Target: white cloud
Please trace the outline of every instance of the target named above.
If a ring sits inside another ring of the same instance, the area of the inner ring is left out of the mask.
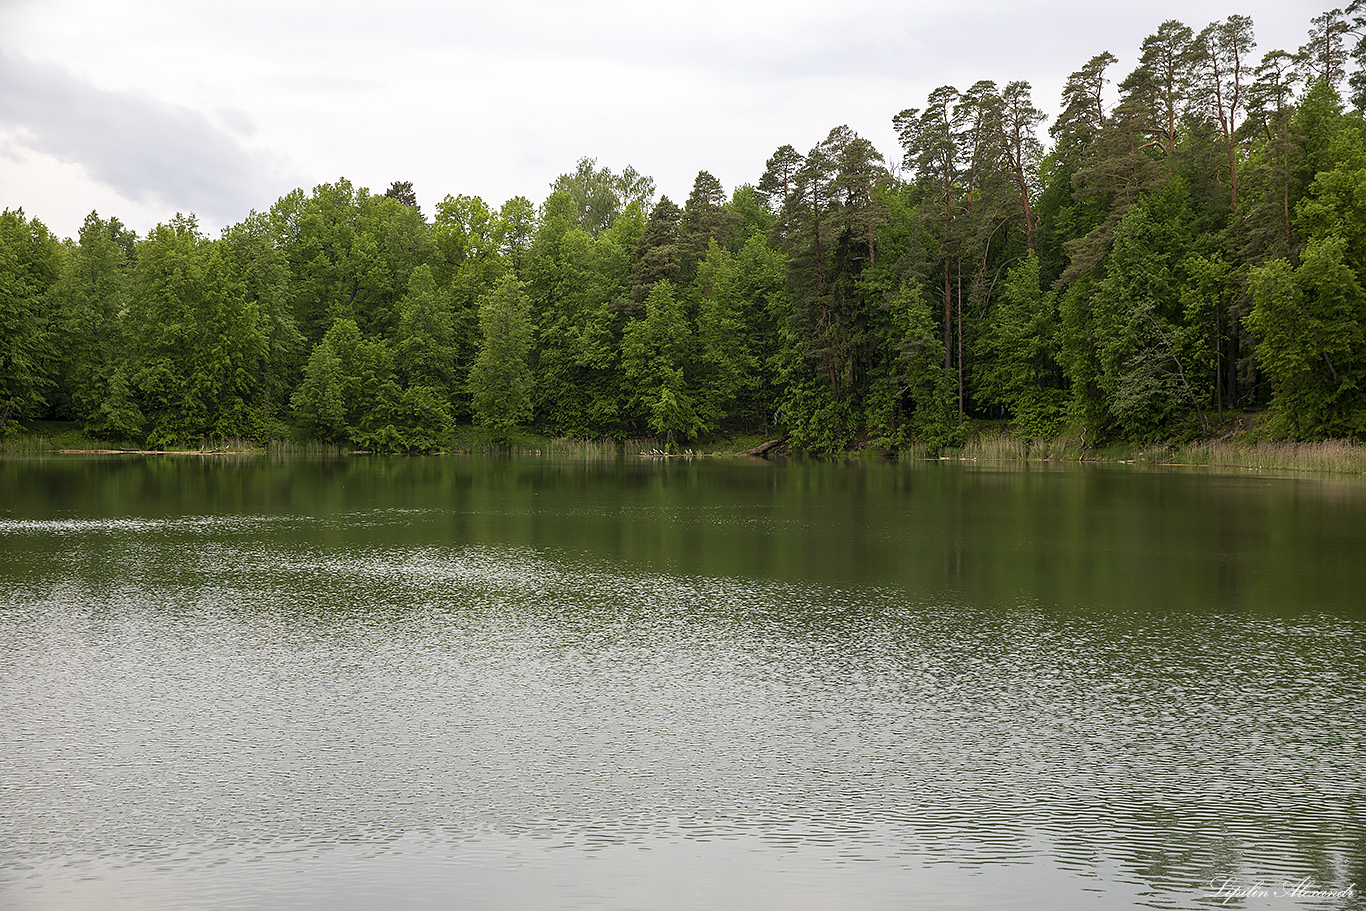
[[[27,217],[36,217],[60,236],[75,236],[86,215],[94,210],[105,216],[116,216],[129,225],[152,225],[166,217],[162,210],[129,200],[93,179],[82,165],[63,161],[34,151],[19,131],[0,131],[0,208],[23,209]]]
[[[1223,0],[1152,0],[1145,4],[1095,4],[1087,0],[1038,0],[1030,5],[993,0],[845,0],[696,0],[665,5],[624,0],[522,0],[505,4],[395,0],[385,4],[308,0],[242,0],[228,5],[171,0],[0,0],[0,126],[32,153],[25,164],[5,163],[0,188],[22,186],[32,215],[55,219],[41,200],[70,190],[51,184],[52,169],[30,170],[37,156],[81,166],[91,183],[164,217],[195,208],[207,225],[239,218],[291,189],[339,179],[381,190],[394,180],[412,180],[426,212],[446,193],[482,195],[492,206],[515,194],[540,200],[555,177],[585,154],[616,170],[629,164],[654,177],[662,193],[684,199],[698,170],[712,171],[728,188],[760,177],[767,157],[785,142],[806,150],[841,123],[870,138],[890,161],[900,157],[890,119],[940,85],[1023,79],[1033,83],[1035,105],[1052,114],[1066,76],[1103,49],[1119,55],[1115,82],[1133,66],[1142,38],[1173,16],[1196,28],[1236,11],[1253,15],[1262,50],[1300,45],[1318,0],[1247,0],[1235,11]],[[74,231],[80,220],[50,225],[61,234]]]
[[[219,126],[199,112],[138,93],[108,91],[97,88],[55,66],[0,52],[0,123],[11,128],[10,143],[25,146],[38,155],[83,168],[92,181],[105,186],[124,199],[156,207],[199,211],[208,221],[222,224],[242,216],[268,192],[270,167],[260,154],[247,149],[232,132]]]

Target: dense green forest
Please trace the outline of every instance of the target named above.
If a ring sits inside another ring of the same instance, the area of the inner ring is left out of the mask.
[[[290,193],[211,240],[185,215],[140,236],[92,212],[75,239],[60,240],[20,210],[0,215],[0,437],[33,419],[80,421],[91,434],[156,447],[207,440],[304,437],[378,451],[427,451],[447,446],[457,423],[474,422],[505,438],[520,428],[583,438],[657,437],[674,445],[720,433],[786,434],[795,450],[830,454],[856,446],[954,445],[969,418],[1007,419],[1022,439],[1083,431],[1090,440],[1182,440],[1212,435],[1235,414],[1262,411],[1264,433],[1281,439],[1366,438],[1366,10],[1359,1],[1313,19],[1303,48],[1254,56],[1253,22],[1236,14],[1197,31],[1170,20],[1143,42],[1138,67],[1117,82],[1118,103],[1104,100],[1116,57],[1101,52],[1068,78],[1058,114],[1048,125],[1026,82],[939,88],[892,119],[902,147],[892,160],[843,125],[805,154],[786,144],[732,194],[704,170],[680,207],[630,167],[618,174],[588,158],[557,180],[541,205],[517,196],[495,209],[476,196],[446,196],[429,219],[404,181],[377,196],[344,180]]]

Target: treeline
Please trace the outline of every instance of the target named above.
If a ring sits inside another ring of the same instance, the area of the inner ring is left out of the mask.
[[[344,181],[290,194],[210,240],[189,215],[140,236],[92,212],[75,240],[60,241],[20,211],[0,215],[0,436],[32,417],[81,421],[92,434],[158,446],[208,439],[306,437],[389,452],[441,449],[459,422],[474,421],[505,437],[520,427],[589,439],[656,435],[674,444],[715,433],[764,430],[788,435],[794,449],[831,454],[865,442],[895,450],[914,440],[935,448],[956,442],[968,417],[1008,418],[1026,439],[1082,428],[1091,440],[1187,439],[1211,434],[1228,413],[1266,408],[1269,434],[1296,439],[1366,436],[1366,141],[1366,14],[1360,1],[1314,18],[1304,47],[1255,57],[1252,20],[1236,15],[1198,31],[1170,20],[1143,42],[1138,68],[1118,82],[1118,104],[1104,100],[1115,57],[1103,52],[1071,76],[1047,136],[1027,82],[940,88],[893,119],[902,149],[893,163],[845,126],[807,152],[778,148],[755,181],[729,193],[703,170],[681,208],[630,167],[619,175],[587,158],[556,182],[541,206],[517,196],[495,211],[477,197],[447,196],[428,220],[405,182],[378,196]]]

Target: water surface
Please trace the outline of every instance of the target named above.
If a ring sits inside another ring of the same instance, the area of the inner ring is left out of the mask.
[[[1361,705],[1366,701],[1366,486],[1359,480],[1142,472],[1116,467],[847,466],[690,461],[439,458],[272,462],[138,458],[0,460],[0,906],[8,908],[452,908],[1360,907],[1366,872]]]

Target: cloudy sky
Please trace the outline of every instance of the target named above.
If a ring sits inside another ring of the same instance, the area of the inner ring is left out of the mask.
[[[805,151],[842,123],[870,139],[890,161],[901,158],[890,119],[942,84],[965,88],[980,79],[1031,81],[1036,105],[1054,115],[1065,76],[1105,49],[1121,59],[1110,73],[1117,82],[1133,67],[1142,39],[1171,17],[1197,29],[1236,12],[1254,17],[1259,55],[1270,49],[1297,49],[1321,3],[1304,0],[1163,0],[1118,3],[1092,0],[823,0],[635,0],[513,0],[509,3],[417,0],[353,3],[336,0],[0,0],[0,208],[21,208],[61,236],[73,236],[88,211],[118,217],[140,233],[178,211],[194,211],[210,233],[268,206],[289,190],[344,178],[380,193],[394,180],[412,181],[426,213],[446,194],[480,195],[493,207],[520,193],[540,203],[554,178],[586,155],[615,170],[631,164],[681,204],[698,170],[710,170],[728,189],[758,179],[770,154],[785,142]]]

